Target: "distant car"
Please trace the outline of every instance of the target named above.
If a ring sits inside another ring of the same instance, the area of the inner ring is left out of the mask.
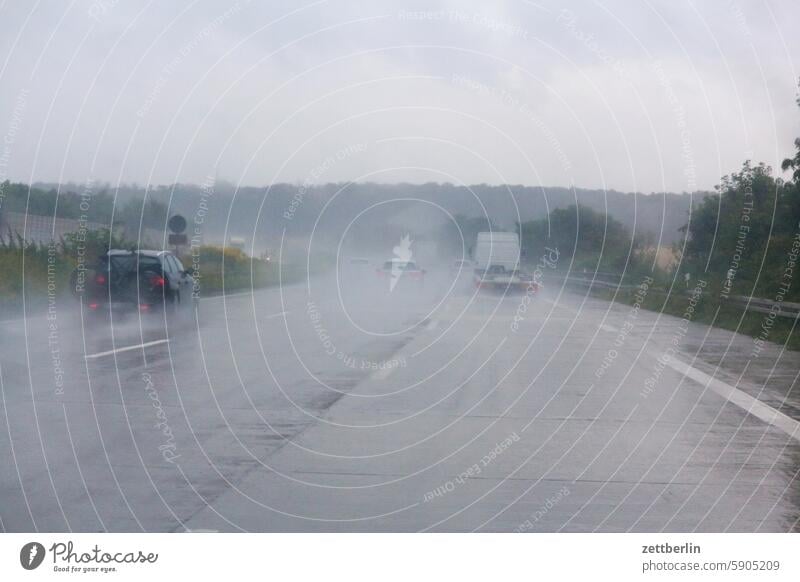
[[[513,232],[494,232],[478,232],[474,254],[475,266],[473,279],[476,287],[484,289],[492,289],[510,291],[514,290],[529,293],[536,293],[540,288],[539,283],[535,281],[531,275],[523,272],[520,268],[520,248],[518,234]]]
[[[379,279],[384,279],[390,281],[394,279],[396,285],[405,279],[419,283],[424,282],[426,270],[422,269],[413,261],[406,261],[395,259],[384,263],[381,268],[375,269]]]
[[[523,290],[529,293],[536,293],[540,290],[541,285],[535,281],[532,275],[522,272],[518,269],[507,269],[500,265],[493,265],[486,269],[475,271],[474,280],[476,287],[481,288],[489,288],[522,291]]]
[[[172,311],[177,311],[181,307],[191,306],[193,302],[192,295],[195,279],[187,272],[179,259],[172,253],[168,251],[140,250],[136,251],[118,250],[111,250],[85,272],[81,285],[77,285],[77,274],[73,273],[73,290],[81,296],[89,310],[98,312],[110,309],[127,309],[148,312],[163,306]]]

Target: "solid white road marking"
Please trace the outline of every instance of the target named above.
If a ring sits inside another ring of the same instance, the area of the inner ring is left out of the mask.
[[[168,343],[170,339],[162,339],[136,345],[124,347],[89,355],[85,355],[85,359],[94,359],[118,353],[139,349],[141,349],[161,344]]]
[[[784,432],[795,440],[800,441],[800,422],[797,421],[755,398],[743,391],[711,376],[702,371],[674,358],[669,358],[664,363],[690,379],[708,388],[728,401],[752,415]],[[604,324],[600,326],[610,331],[619,332],[617,328]],[[659,359],[662,354],[653,350],[649,350],[649,354]]]

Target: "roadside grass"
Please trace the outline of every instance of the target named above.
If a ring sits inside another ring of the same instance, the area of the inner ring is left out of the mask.
[[[731,304],[720,298],[721,285],[712,282],[708,284],[694,307],[694,311],[691,316],[691,321],[703,323],[752,337],[755,341],[760,338],[786,347],[791,350],[800,350],[800,330],[797,329],[798,321],[788,317],[775,317],[771,322],[768,314],[750,310],[746,311],[740,306]],[[686,313],[690,298],[683,288],[668,295],[665,288],[656,282],[654,287],[649,290],[641,304],[642,308],[675,316],[681,318]],[[591,295],[633,306],[637,298],[635,289],[625,289],[615,293],[608,289],[593,290]]]
[[[7,319],[20,314],[23,306],[23,292],[24,290],[27,309],[40,310],[46,306],[49,298],[57,298],[64,295],[69,286],[70,274],[76,265],[62,251],[59,244],[52,248],[44,245],[30,245],[23,251],[22,247],[15,243],[2,242],[0,246],[0,319]]]
[[[230,247],[202,246],[194,254],[182,255],[181,259],[186,269],[194,275],[199,284],[198,288],[201,297],[234,292],[249,289],[255,289],[280,285],[288,285],[306,279],[307,267],[305,263],[297,262],[279,264],[274,262],[251,258],[239,249]],[[325,256],[313,257],[309,269],[311,276],[325,271],[334,265],[333,260]]]
[[[23,289],[25,296],[24,306],[27,313],[40,312],[46,309],[49,302],[75,301],[70,293],[70,277],[77,264],[77,257],[69,242],[50,245],[23,245],[16,241],[0,242],[0,320],[22,316],[23,307]],[[185,267],[191,272],[197,270],[199,274],[201,297],[267,287],[292,284],[302,280],[306,277],[306,264],[300,262],[279,264],[251,258],[239,249],[210,246],[202,246],[197,258],[187,255],[181,257]],[[312,261],[311,272],[315,274],[326,270],[331,262],[325,257],[321,257]]]

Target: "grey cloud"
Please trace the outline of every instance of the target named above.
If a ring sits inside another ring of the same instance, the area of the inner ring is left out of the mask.
[[[20,91],[27,91],[24,117],[9,156],[7,174],[15,180],[72,181],[201,182],[215,165],[226,179],[249,184],[302,180],[327,157],[350,144],[367,144],[365,150],[330,169],[325,178],[332,181],[369,176],[377,180],[497,182],[598,187],[645,191],[706,189],[748,157],[774,164],[788,153],[799,130],[795,103],[798,39],[792,28],[800,9],[788,0],[758,7],[736,2],[697,6],[687,2],[494,2],[374,2],[336,1],[306,4],[245,2],[223,5],[206,1],[179,5],[98,0],[67,6],[60,2],[6,3],[1,10],[0,131],[5,131]],[[396,169],[422,165],[429,170]]]

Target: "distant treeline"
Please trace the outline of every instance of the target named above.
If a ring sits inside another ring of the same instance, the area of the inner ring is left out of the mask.
[[[797,321],[791,317],[779,316],[780,306],[786,302],[800,302],[800,138],[796,138],[794,157],[785,159],[781,165],[785,178],[776,176],[768,165],[745,161],[739,171],[723,177],[713,194],[704,197],[687,216],[680,230],[684,239],[673,243],[672,254],[674,261],[667,269],[655,266],[653,237],[633,233],[629,226],[611,216],[583,205],[553,210],[547,218],[524,222],[519,225],[523,249],[529,263],[547,246],[560,248],[560,269],[617,274],[622,285],[640,285],[647,280],[647,287],[595,291],[600,295],[685,318],[691,301],[691,319],[750,335],[754,338],[753,354],[757,355],[765,341],[773,341],[800,350],[800,337],[795,328]],[[743,302],[734,300],[736,296],[761,298],[773,302],[767,313],[742,308]],[[487,226],[465,220],[465,228],[481,228]],[[694,290],[695,296],[690,300],[688,290]]]
[[[652,234],[634,233],[629,226],[609,213],[605,214],[583,204],[555,209],[545,218],[523,222],[518,226],[526,259],[530,261],[546,246],[559,248],[563,270],[570,266],[574,269],[627,274],[630,282],[648,271],[668,285],[680,280],[679,288],[685,285],[683,281],[706,280],[710,296],[753,296],[776,301],[800,301],[800,137],[794,143],[796,149],[794,157],[784,160],[781,170],[792,173],[785,179],[775,176],[769,166],[745,161],[740,171],[722,177],[714,193],[706,196],[686,215],[680,228],[682,239],[673,242],[674,263],[668,268],[654,268],[655,239]],[[466,228],[485,226],[466,222]]]
[[[11,211],[90,220],[111,226],[114,233],[123,224],[123,234],[135,232],[138,225],[163,230],[170,214],[181,213],[189,220],[188,236],[205,244],[228,242],[233,235],[246,238],[249,254],[258,255],[265,247],[276,248],[281,239],[306,237],[313,231],[316,238],[336,242],[347,232],[354,250],[375,248],[377,240],[390,251],[400,233],[409,232],[414,240],[432,242],[445,255],[468,254],[477,232],[488,229],[519,230],[526,262],[534,262],[545,246],[560,249],[561,267],[633,274],[652,272],[670,285],[687,274],[691,280],[703,278],[724,294],[752,295],[783,300],[800,300],[796,263],[800,232],[800,141],[798,137],[795,157],[785,160],[781,169],[792,174],[786,180],[774,175],[770,167],[746,161],[740,170],[722,178],[714,192],[687,194],[644,194],[597,190],[520,186],[457,186],[450,184],[348,184],[300,185],[278,184],[263,188],[236,188],[228,183],[197,185],[178,184],[148,189],[129,184],[122,187],[36,184],[32,187],[6,182],[0,185],[0,213]],[[670,247],[674,262],[668,268],[654,259]]]
[[[9,210],[77,219],[83,214],[91,221],[118,225],[135,233],[142,219],[142,226],[163,230],[168,215],[179,213],[187,217],[192,228],[196,218],[199,233],[206,242],[222,243],[232,236],[243,237],[257,249],[276,246],[284,231],[288,237],[307,236],[314,228],[318,236],[338,237],[349,225],[355,238],[366,240],[382,234],[382,225],[388,223],[412,229],[436,223],[437,228],[457,215],[471,220],[487,216],[500,228],[513,229],[516,224],[545,218],[554,210],[580,205],[611,216],[639,236],[668,245],[683,238],[680,228],[685,225],[691,204],[701,202],[708,193],[681,194],[667,193],[645,194],[575,188],[485,185],[457,186],[448,183],[406,184],[376,184],[372,183],[305,185],[278,184],[262,188],[247,187],[238,189],[225,181],[206,186],[178,184],[147,189],[126,184],[117,189],[109,185],[45,184],[3,184],[4,198],[0,211]]]
[[[115,197],[106,187],[97,191],[90,187],[58,190],[54,187],[46,188],[7,182],[0,184],[2,199],[0,206],[0,219],[3,212],[17,212],[42,216],[75,219],[104,224],[111,227],[112,223],[129,224],[133,227],[138,227],[141,221],[143,227],[163,230],[168,214],[167,204],[157,197],[144,197],[144,192],[123,197]],[[5,236],[9,233],[1,233]]]
[[[763,164],[754,165],[748,160],[739,172],[723,177],[716,193],[707,197],[689,214],[681,230],[686,241],[672,244],[673,263],[669,266],[657,265],[655,259],[656,250],[651,236],[635,236],[627,226],[614,218],[582,205],[552,211],[547,218],[521,223],[519,228],[524,256],[530,263],[547,247],[558,248],[561,256],[560,269],[625,274],[627,283],[648,272],[667,284],[689,274],[689,280],[704,279],[717,291],[725,295],[755,296],[772,300],[800,301],[800,266],[797,262],[800,246],[800,162],[791,179],[786,181],[774,176],[771,168]],[[487,224],[465,220],[464,230],[486,229]]]

